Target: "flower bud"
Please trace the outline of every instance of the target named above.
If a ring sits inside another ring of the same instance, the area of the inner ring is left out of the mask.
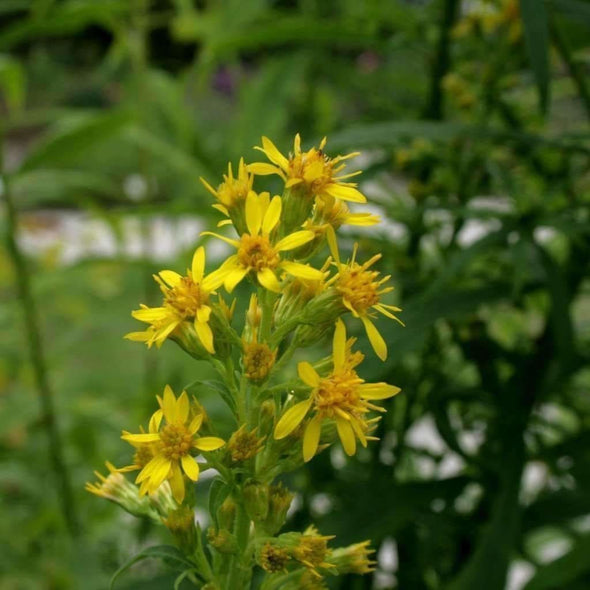
[[[274,535],[281,529],[285,522],[288,510],[295,495],[289,491],[281,482],[277,485],[271,485],[269,489],[269,506],[268,515],[263,524],[265,530],[269,535]]]
[[[266,572],[271,573],[285,572],[290,558],[288,551],[284,548],[271,542],[266,542],[257,554],[257,562]]]
[[[228,496],[224,501],[219,509],[218,514],[218,519],[220,526],[220,528],[224,528],[228,530],[233,530],[234,523],[235,519],[236,510],[236,506],[235,502],[231,496]]]
[[[256,384],[260,384],[264,382],[270,373],[274,365],[276,357],[276,351],[272,351],[266,343],[262,343],[252,342],[248,343],[244,342],[243,347],[243,351],[242,362],[246,378]]]
[[[267,517],[269,505],[269,488],[267,484],[251,479],[244,484],[243,489],[244,506],[250,519],[256,522],[262,521]]]
[[[336,567],[338,574],[365,574],[374,570],[376,563],[372,558],[375,551],[369,548],[370,541],[366,541],[345,547],[338,548],[334,550],[327,561]]]
[[[233,433],[228,442],[227,446],[227,450],[230,454],[232,462],[243,462],[253,457],[261,450],[263,439],[258,437],[256,430],[248,431],[246,425],[242,425],[237,431]]]
[[[217,529],[210,527],[207,532],[207,539],[210,545],[221,553],[228,554],[233,554],[237,552],[237,542],[235,536],[226,529]]]
[[[197,530],[195,525],[194,514],[193,510],[187,506],[183,505],[169,513],[167,518],[162,520],[175,538],[180,548],[187,554],[192,554],[195,550],[197,546]]]

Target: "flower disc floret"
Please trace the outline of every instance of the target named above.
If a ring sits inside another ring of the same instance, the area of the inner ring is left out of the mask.
[[[280,254],[271,244],[268,236],[259,235],[251,236],[253,235],[244,234],[241,239],[237,254],[238,260],[241,265],[249,268],[256,272],[261,271],[266,268],[273,270],[276,269],[280,262]]]

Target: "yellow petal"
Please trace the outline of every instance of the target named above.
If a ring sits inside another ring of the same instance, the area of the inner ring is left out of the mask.
[[[203,305],[198,308],[197,307],[196,317],[199,322],[208,322],[211,314],[211,307],[210,307],[206,305]]]
[[[309,422],[305,429],[303,441],[303,457],[305,462],[311,460],[316,453],[320,438],[321,430],[321,418],[317,414]]]
[[[350,423],[356,436],[357,436],[363,447],[367,447],[367,439],[358,420],[351,416]]]
[[[285,187],[288,188],[294,186],[303,182],[303,179],[301,178],[291,178],[285,183]]]
[[[230,293],[232,292],[236,285],[240,283],[250,270],[246,267],[236,266],[228,272],[224,282],[225,289]]]
[[[184,390],[179,397],[176,404],[177,420],[183,424],[187,422],[189,411],[189,398]]]
[[[401,388],[384,383],[368,383],[359,385],[359,390],[361,398],[369,400],[378,400],[390,398],[400,392]]]
[[[148,427],[148,433],[156,433],[159,429],[163,416],[163,412],[160,408],[151,416]]]
[[[257,278],[260,284],[270,291],[277,293],[281,292],[280,291],[280,284],[274,272],[269,268],[264,268],[257,272]]]
[[[215,353],[213,342],[213,333],[207,322],[202,322],[196,319],[194,326],[200,341],[204,348],[211,354]]]
[[[272,141],[267,138],[268,137],[263,136],[262,139],[263,147],[263,151],[272,162],[277,165],[283,170],[287,170],[288,166],[288,160],[281,153],[276,147]]]
[[[250,192],[247,197],[245,206],[246,224],[250,235],[254,236],[259,234],[262,221],[262,213],[258,197],[254,192]]]
[[[154,321],[165,319],[171,315],[168,309],[164,307],[157,307],[155,308],[144,308],[137,310],[132,311],[132,317],[141,321],[150,323]]]
[[[165,281],[165,283],[171,287],[177,286],[182,280],[182,276],[176,272],[171,270],[163,270],[158,273],[161,278]]]
[[[146,443],[155,442],[161,439],[159,433],[147,433],[137,434],[125,433],[120,437],[125,441],[137,443]]]
[[[172,424],[176,419],[176,399],[172,390],[170,386],[166,384],[164,391],[162,409],[167,422]]]
[[[213,232],[205,231],[206,232],[201,232],[201,236],[209,235],[217,238],[222,240],[238,249],[240,245],[240,243],[238,240],[232,239]]]
[[[344,449],[347,455],[351,456],[355,454],[356,448],[356,440],[353,428],[349,421],[338,417],[336,420],[336,424],[339,437],[342,443]]]
[[[346,186],[334,183],[326,186],[325,191],[329,195],[342,200],[359,203],[366,203],[367,201],[366,197],[355,188],[350,186]]]
[[[302,230],[290,234],[282,239],[274,246],[277,251],[285,251],[294,249],[312,240],[315,236],[314,232],[307,230]]]
[[[198,247],[193,256],[192,263],[192,269],[191,269],[193,281],[200,283],[203,279],[205,266],[205,251],[203,247]]]
[[[282,175],[281,169],[271,164],[265,163],[252,163],[247,166],[248,171],[257,175],[266,175],[277,174]]]
[[[346,355],[346,330],[344,322],[340,319],[337,320],[333,340],[333,354],[334,368],[335,372],[338,371],[344,367]]]
[[[178,504],[182,504],[185,496],[185,485],[184,478],[180,469],[178,463],[174,463],[172,467],[171,472],[169,477],[169,481],[172,493],[174,498]]]
[[[223,284],[227,275],[227,268],[222,267],[214,271],[204,278],[201,285],[203,291],[209,293],[215,290]]]
[[[153,336],[153,332],[149,331],[144,331],[140,332],[133,332],[125,334],[124,338],[131,341],[140,342],[147,342]]]
[[[189,432],[194,435],[199,429],[203,421],[203,414],[199,413],[192,419],[190,424],[189,427]]]
[[[305,279],[321,281],[324,277],[324,273],[322,271],[315,269],[308,265],[290,261],[282,261],[279,266],[288,273],[294,276]]]
[[[274,438],[278,440],[283,439],[294,431],[304,418],[310,408],[312,401],[312,397],[302,402],[296,404],[285,412],[276,425],[274,433]]]
[[[181,457],[182,468],[185,474],[193,481],[197,481],[199,477],[199,465],[191,455],[185,455]]]
[[[345,216],[345,223],[347,224],[359,226],[370,226],[381,223],[381,220],[379,216],[368,213],[352,213]]]
[[[298,374],[300,378],[303,382],[311,387],[317,387],[320,382],[320,377],[310,363],[306,361],[298,363]]]
[[[265,213],[262,224],[262,230],[263,234],[269,234],[276,226],[279,222],[282,208],[281,196],[275,195],[271,201]]]
[[[209,183],[202,177],[199,178],[199,179],[204,186],[211,194],[217,198],[218,198],[217,191],[216,192]]]
[[[365,327],[366,333],[374,351],[381,360],[385,361],[387,357],[387,347],[385,341],[371,321],[367,316],[361,316],[361,319]]]
[[[202,451],[213,451],[218,449],[224,445],[225,441],[221,438],[208,436],[210,437],[201,437],[196,440],[193,444],[194,447]]]
[[[329,248],[332,256],[336,262],[339,268],[341,264],[338,247],[336,235],[335,231],[332,225],[328,225],[326,235]]]

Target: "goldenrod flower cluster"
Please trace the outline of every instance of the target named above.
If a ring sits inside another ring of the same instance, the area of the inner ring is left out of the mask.
[[[271,588],[322,588],[324,575],[370,572],[374,567],[368,541],[333,549],[331,536],[320,535],[316,528],[281,534],[293,495],[277,478],[297,468],[333,444],[340,444],[348,456],[375,440],[374,431],[383,407],[378,404],[401,391],[394,384],[366,382],[357,370],[365,355],[356,349],[356,338],[347,338],[346,316],[359,321],[374,353],[383,361],[388,356],[387,344],[376,324],[378,316],[401,323],[396,314],[402,310],[386,301],[393,288],[375,267],[380,255],[363,260],[356,244],[348,261],[341,258],[336,231],[343,225],[374,225],[380,221],[373,213],[349,210],[349,203],[362,205],[367,199],[351,179],[360,172],[345,173],[346,163],[355,153],[331,158],[325,153],[326,140],[304,152],[297,134],[291,154],[285,155],[265,136],[259,149],[269,161],[249,163],[241,159],[235,176],[231,165],[216,189],[202,178],[203,185],[216,198],[213,207],[223,215],[217,227],[230,229],[231,235],[206,231],[201,235],[228,243],[234,251],[216,268],[207,272],[204,245],[197,248],[184,274],[166,268],[153,276],[163,294],[160,306],[141,305],[131,315],[146,325],[144,330],[127,334],[127,339],[161,347],[169,339],[194,358],[210,363],[221,377],[214,391],[224,400],[236,426],[228,433],[209,420],[198,391],[191,398],[186,390],[176,394],[169,385],[156,398],[155,410],[145,427],[134,433],[123,431],[122,438],[134,448],[130,464],[118,469],[108,462],[109,475],[86,487],[90,492],[115,502],[133,514],[147,516],[166,525],[186,559],[187,569],[179,575],[205,589],[250,589],[253,569],[260,566]],[[204,536],[194,518],[195,485],[202,471],[212,469],[217,473],[209,491],[210,528]],[[283,187],[281,195],[255,191],[261,177],[276,175]],[[309,347],[330,338],[333,346],[328,358],[314,359]],[[249,301],[243,322],[235,315],[236,301],[249,288]],[[123,474],[138,471],[133,484]],[[300,359],[295,368],[290,365],[294,354]]]

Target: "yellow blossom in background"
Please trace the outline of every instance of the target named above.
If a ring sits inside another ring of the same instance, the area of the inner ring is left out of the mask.
[[[366,203],[366,198],[356,187],[356,183],[342,182],[361,173],[340,174],[347,165],[342,162],[358,155],[358,152],[332,158],[328,157],[323,151],[327,141],[324,137],[318,149],[314,147],[303,153],[301,149],[301,139],[298,133],[294,141],[293,153],[287,158],[279,151],[271,140],[266,137],[262,137],[262,147],[254,148],[263,152],[272,163],[253,163],[248,166],[248,170],[258,175],[278,174],[285,182],[285,188],[298,187],[314,197],[332,197],[343,200],[360,203]]]
[[[365,432],[369,429],[366,414],[371,410],[384,411],[378,406],[374,405],[371,401],[387,399],[399,393],[400,388],[384,383],[365,383],[354,370],[364,357],[360,352],[352,353],[347,345],[345,324],[339,319],[336,324],[333,341],[333,371],[326,377],[320,377],[310,363],[304,361],[298,364],[298,373],[301,380],[312,388],[309,398],[294,405],[285,412],[276,425],[273,436],[277,439],[283,439],[294,431],[311,411],[314,416],[305,424],[303,439],[303,456],[305,461],[309,461],[316,453],[320,440],[322,423],[327,420],[334,421],[345,452],[349,455],[355,454],[357,438],[364,447],[368,443]]]
[[[293,250],[308,242],[314,238],[314,233],[306,230],[296,231],[277,241],[271,235],[281,220],[282,200],[278,195],[269,201],[251,192],[246,201],[246,222],[249,233],[243,234],[239,240],[229,238],[210,232],[203,232],[203,235],[212,235],[232,245],[237,249],[237,253],[229,257],[219,270],[224,276],[224,286],[230,292],[250,273],[254,273],[259,284],[272,292],[280,292],[280,285],[276,272],[283,271],[294,276],[310,279],[322,278],[322,273],[308,265],[284,259],[280,256],[284,252]]]
[[[248,194],[252,191],[254,175],[249,173],[242,157],[239,163],[237,176],[234,177],[231,163],[228,164],[228,174],[223,176],[223,182],[215,189],[204,179],[201,176],[200,180],[205,187],[219,202],[212,206],[228,217],[231,209],[241,204],[245,203]]]
[[[157,432],[133,434],[124,431],[122,438],[132,444],[149,444],[158,443],[154,450],[154,456],[138,475],[136,483],[147,482],[141,493],[154,493],[165,480],[169,481],[175,499],[180,505],[185,497],[185,486],[183,472],[191,481],[197,481],[199,476],[199,465],[190,453],[195,449],[202,451],[214,451],[224,445],[225,441],[216,437],[199,437],[198,433],[203,420],[203,414],[198,414],[189,420],[190,405],[188,395],[184,391],[177,399],[169,386],[165,387],[162,403],[162,412],[157,422]],[[160,424],[163,417],[165,425]]]
[[[146,342],[149,348],[154,343],[159,347],[185,320],[193,323],[197,335],[204,348],[211,354],[215,353],[212,331],[208,323],[212,309],[209,303],[209,299],[216,289],[223,284],[224,276],[218,270],[205,277],[205,252],[203,247],[198,247],[194,254],[191,269],[187,271],[187,275],[183,276],[171,270],[160,271],[154,278],[158,283],[164,296],[163,306],[151,308],[142,304],[141,309],[132,312],[132,317],[151,325],[146,331],[129,333],[125,337],[131,340]]]
[[[377,356],[382,360],[387,359],[387,345],[371,319],[376,316],[373,310],[404,325],[399,319],[393,313],[401,311],[399,307],[382,303],[380,297],[392,291],[394,287],[386,287],[382,286],[390,279],[390,275],[379,278],[380,273],[369,268],[381,258],[381,254],[377,254],[363,264],[356,263],[356,256],[359,245],[355,244],[351,261],[344,265],[340,260],[334,233],[328,232],[328,240],[338,270],[336,275],[329,280],[328,284],[333,286],[340,295],[342,303],[354,316],[362,321],[368,338]]]

